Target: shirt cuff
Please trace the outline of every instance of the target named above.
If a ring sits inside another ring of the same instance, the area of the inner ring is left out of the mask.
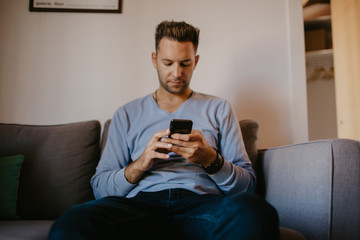
[[[224,159],[226,158],[222,158],[225,160],[223,160],[224,162],[222,168],[216,173],[212,175],[208,175],[217,183],[219,183],[226,182],[226,181],[231,175],[233,171],[233,168],[232,163],[229,162]]]
[[[133,184],[129,182],[128,181],[125,176],[125,168],[123,168],[116,173],[115,182],[115,183],[119,189],[122,189],[122,195],[125,196],[138,184]]]

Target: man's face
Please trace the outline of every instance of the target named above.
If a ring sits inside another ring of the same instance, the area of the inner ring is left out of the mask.
[[[199,57],[195,55],[195,50],[192,42],[180,42],[166,38],[161,39],[157,53],[152,53],[152,61],[155,68],[157,69],[160,85],[163,88],[167,91],[174,94],[183,94],[188,87],[194,70],[198,61]]]

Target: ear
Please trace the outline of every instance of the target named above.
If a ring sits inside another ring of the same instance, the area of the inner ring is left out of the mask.
[[[194,69],[195,69],[199,60],[199,57],[201,56],[197,55],[195,57],[195,64]]]
[[[157,68],[157,54],[154,52],[152,52],[152,61],[154,68],[158,69]]]

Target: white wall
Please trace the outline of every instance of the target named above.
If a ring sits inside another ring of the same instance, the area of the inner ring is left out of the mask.
[[[307,140],[306,93],[301,0],[258,0],[250,1],[228,0],[185,0],[181,1],[165,0],[123,0],[123,12],[118,14],[70,13],[41,13],[28,11],[28,0],[0,0],[0,122],[10,122],[32,124],[56,124],[97,119],[104,123],[120,105],[154,91],[158,85],[156,72],[151,65],[151,53],[154,49],[154,28],[161,20],[185,20],[201,29],[199,51],[200,61],[192,80],[191,86],[194,90],[220,96],[230,101],[239,119],[256,119],[260,125],[258,146],[262,148],[298,142]]]

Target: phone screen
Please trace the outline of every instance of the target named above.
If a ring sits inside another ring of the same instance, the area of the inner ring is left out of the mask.
[[[193,123],[192,120],[184,119],[172,119],[170,123],[170,128],[169,126],[170,132],[169,138],[172,134],[177,133],[183,134],[187,134],[191,133]]]

